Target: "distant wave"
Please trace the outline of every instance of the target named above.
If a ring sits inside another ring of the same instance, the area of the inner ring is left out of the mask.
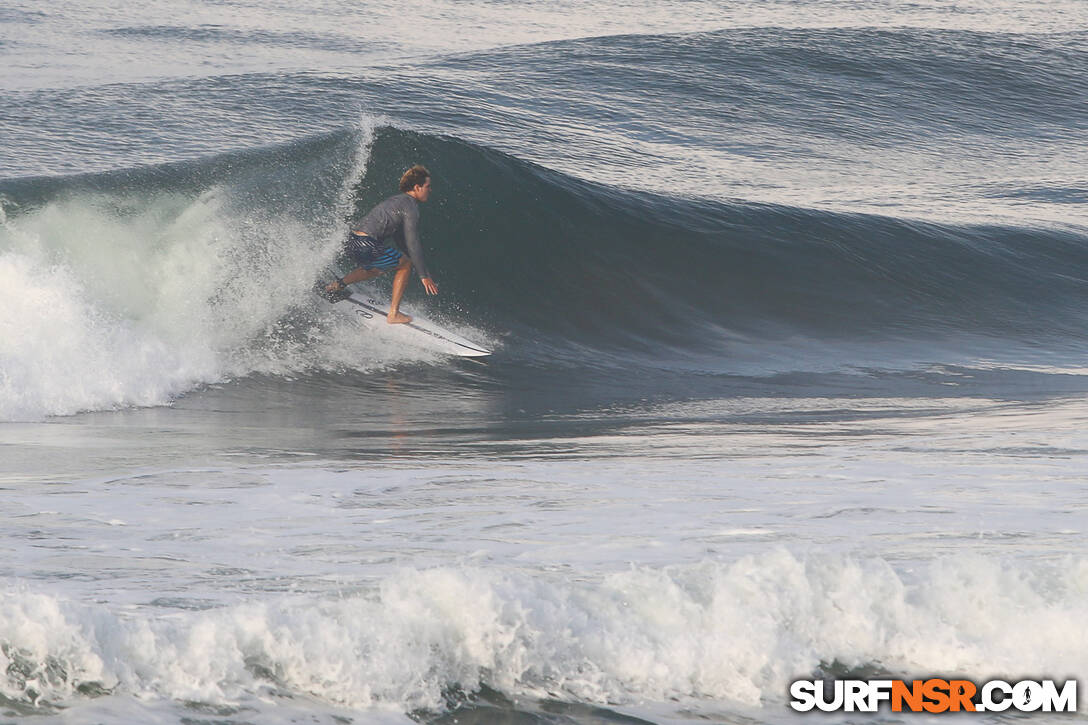
[[[209,24],[187,25],[173,25],[131,26],[97,31],[103,34],[131,38],[142,38],[156,42],[170,41],[204,43],[256,44],[302,48],[310,48],[331,51],[349,52],[359,47],[358,40],[347,36],[296,31],[279,31],[248,29],[244,30]],[[367,39],[367,47],[393,49],[393,43]]]
[[[1088,55],[1088,33],[1081,31],[1058,34],[1013,34],[915,28],[797,28],[765,27],[664,35],[625,35],[566,40],[485,51],[433,61],[438,68],[484,71],[496,67],[517,67],[523,76],[555,74],[544,87],[569,87],[573,102],[609,104],[625,98],[637,106],[649,106],[684,128],[700,120],[748,130],[760,137],[797,130],[807,137],[845,138],[873,144],[925,143],[927,137],[971,138],[976,134],[1033,141],[1041,137],[1077,138],[1073,132],[1088,129],[1088,82],[1079,71]],[[614,105],[621,117],[631,110]],[[700,126],[700,131],[713,136],[713,128]]]

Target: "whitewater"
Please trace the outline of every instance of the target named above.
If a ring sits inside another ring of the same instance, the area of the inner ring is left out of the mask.
[[[0,9],[0,456],[0,723],[601,723],[799,722],[787,698],[793,680],[848,677],[1082,680],[1086,661],[1088,356],[1087,11],[1081,2],[831,3],[453,3],[325,2],[301,8],[269,0],[43,8],[20,0]],[[421,210],[422,237],[441,295],[429,299],[413,278],[404,307],[496,350],[485,365],[406,346],[393,331],[369,330],[310,291],[334,266],[348,221],[394,192],[400,172],[417,162],[433,171],[434,196]]]

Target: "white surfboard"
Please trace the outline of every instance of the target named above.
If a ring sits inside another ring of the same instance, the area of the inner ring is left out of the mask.
[[[412,341],[419,346],[448,354],[464,357],[484,357],[492,354],[490,350],[414,314],[411,322],[394,326],[411,337]],[[355,307],[354,311],[364,323],[369,325],[376,324],[387,325],[388,307],[384,304],[353,291],[345,300]]]

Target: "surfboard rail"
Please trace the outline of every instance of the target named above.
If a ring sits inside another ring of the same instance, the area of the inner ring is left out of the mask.
[[[462,357],[484,357],[492,355],[492,351],[455,333],[445,329],[419,316],[414,316],[412,321],[399,326],[411,330],[423,339],[428,339],[439,344],[428,346],[435,347],[441,351]],[[388,314],[388,308],[375,299],[353,291],[345,300],[356,307],[354,311],[368,321],[377,320],[384,321]]]

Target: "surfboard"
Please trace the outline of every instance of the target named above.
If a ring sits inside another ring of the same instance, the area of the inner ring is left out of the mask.
[[[353,292],[344,300],[354,306],[354,311],[361,321],[369,326],[378,324],[403,331],[409,340],[416,345],[444,353],[462,357],[486,357],[493,353],[488,349],[417,315],[412,314],[413,320],[408,323],[390,326],[387,322],[388,308],[385,304],[357,292]]]

